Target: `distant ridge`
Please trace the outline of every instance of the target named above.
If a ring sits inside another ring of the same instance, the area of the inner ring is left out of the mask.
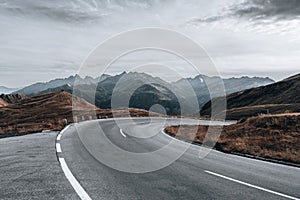
[[[17,90],[19,89],[17,88],[9,88],[4,86],[0,86],[0,94],[9,94]]]
[[[54,88],[60,87],[65,85],[69,85],[73,86],[76,79],[76,83],[79,84],[95,84],[99,81],[105,80],[105,79],[110,76],[105,74],[101,77],[94,78],[87,76],[85,78],[81,78],[79,75],[71,76],[67,78],[60,78],[52,80],[48,82],[41,82],[30,85],[23,88],[14,92],[16,94],[24,94],[27,96],[33,96],[39,94],[44,91],[49,89]]]

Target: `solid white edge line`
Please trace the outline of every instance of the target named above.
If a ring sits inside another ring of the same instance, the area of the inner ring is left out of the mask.
[[[61,134],[67,130],[70,126],[71,125],[67,125],[64,129],[60,131],[60,135]]]
[[[127,137],[124,133],[122,129],[120,129],[120,132],[123,137]]]
[[[58,153],[62,153],[62,151],[60,143],[56,143],[56,150]]]
[[[58,134],[57,137],[57,141],[60,141],[62,135],[60,134]]]
[[[300,199],[295,197],[284,194],[277,192],[267,189],[257,186],[241,181],[219,174],[209,171],[205,170],[205,172],[215,176],[221,177],[221,178],[235,182],[243,185],[257,189],[263,191],[277,195],[283,197],[290,199],[296,200],[300,200]]]
[[[191,143],[183,141],[171,136],[164,131],[164,129],[162,129],[161,132],[166,136],[172,139],[182,143],[185,144],[191,144]]]
[[[92,200],[85,190],[82,187],[75,177],[74,177],[72,173],[68,167],[66,162],[64,158],[59,158],[59,161],[61,165],[63,171],[65,175],[74,189],[75,191],[81,199],[82,200]]]

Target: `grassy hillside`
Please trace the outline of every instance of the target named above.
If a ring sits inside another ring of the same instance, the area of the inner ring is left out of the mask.
[[[30,98],[25,99],[15,104],[8,104],[7,106],[0,108],[0,134],[9,133],[19,133],[36,132],[49,129],[54,130],[58,130],[62,129],[65,125],[64,119],[67,119],[68,122],[72,122],[72,97],[69,93],[63,92],[57,93],[51,93],[37,96]],[[74,103],[78,105],[79,111],[83,113],[86,112],[86,108],[89,108],[91,110],[98,109],[92,105],[88,103],[84,100],[80,98],[76,98]]]
[[[279,82],[265,86],[260,87],[246,90],[230,94],[226,96],[227,102],[227,119],[239,119],[243,117],[257,116],[258,114],[263,113],[268,114],[266,113],[277,114],[287,112],[300,112],[300,74],[291,77],[283,80]],[[201,111],[201,115],[210,116],[211,110],[211,100],[203,107]],[[212,100],[214,101],[218,101],[218,98]]]
[[[106,110],[100,109],[81,98],[77,97],[72,97],[72,95],[66,92],[54,92],[27,98],[15,104],[6,104],[2,107],[0,107],[0,135],[13,135],[24,134],[32,132],[40,132],[43,130],[60,130],[68,123],[74,122],[73,115],[77,116],[77,122],[93,119],[100,118],[123,117],[128,117],[128,110],[123,109],[115,111],[114,117],[111,110]],[[149,113],[148,111],[137,109],[129,109],[130,116],[134,117],[139,116],[139,117],[152,115],[153,116],[159,116],[159,114],[153,113]],[[73,110],[75,106],[76,110]]]
[[[242,120],[236,124],[224,127],[220,137],[217,139],[216,149],[226,152],[232,152],[246,154],[285,161],[296,163],[300,163],[300,113],[294,113],[292,114],[262,115]],[[196,128],[192,126],[187,125],[182,127],[179,132],[179,126],[172,126],[165,129],[167,133],[174,136],[196,142],[197,143],[202,143],[208,129],[208,126],[199,126],[196,136],[194,134],[191,130]],[[213,140],[218,136],[214,135],[211,135],[209,140]]]

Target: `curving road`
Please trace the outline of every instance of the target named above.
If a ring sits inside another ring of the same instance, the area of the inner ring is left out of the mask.
[[[175,124],[179,123],[179,119],[168,119],[165,124],[163,123],[165,119],[154,119],[150,124],[148,119],[139,118],[134,121],[140,126],[134,126],[129,119],[124,119],[88,121],[71,126],[64,130],[57,140],[57,149],[60,160],[68,179],[82,199],[200,199],[300,199],[300,168],[276,164],[223,153],[213,150],[203,159],[199,159],[199,146],[191,145],[168,136],[161,132],[162,125]],[[178,160],[161,169],[145,173],[133,173],[138,170],[149,169],[160,166],[156,163],[164,164],[185,147],[189,147]],[[156,152],[174,142],[175,146],[171,146],[168,150],[154,157],[148,157],[144,160],[138,160],[131,156]],[[204,121],[184,120],[183,124],[208,123]],[[107,144],[106,139],[119,148],[112,148]],[[99,124],[105,133],[99,134]],[[129,156],[121,152],[129,152]]]

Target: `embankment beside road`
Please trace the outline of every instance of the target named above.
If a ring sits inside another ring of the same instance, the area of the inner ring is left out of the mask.
[[[236,124],[230,125],[224,127],[220,136],[212,134],[208,136],[208,142],[211,141],[217,140],[215,147],[218,150],[225,152],[238,153],[245,154],[288,162],[296,163],[300,164],[300,113],[293,113],[289,114],[267,115],[262,115],[241,120]],[[179,130],[179,126],[174,126],[166,127],[165,132],[178,138],[193,141],[193,142],[202,144],[208,130],[208,126],[198,126],[198,131],[196,135],[190,131],[196,128],[189,125],[183,125]]]

